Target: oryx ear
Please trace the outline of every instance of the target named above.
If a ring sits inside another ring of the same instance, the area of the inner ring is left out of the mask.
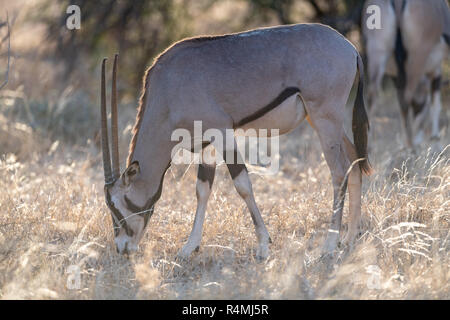
[[[122,181],[125,186],[128,186],[137,176],[140,172],[140,168],[139,163],[138,161],[133,161],[124,172],[122,175]]]

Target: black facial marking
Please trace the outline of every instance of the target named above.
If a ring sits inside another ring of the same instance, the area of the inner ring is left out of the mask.
[[[111,199],[111,196],[107,187],[105,187],[106,203],[111,211],[111,214],[115,216],[119,222],[120,226],[121,226],[125,229],[126,233],[131,238],[134,234],[133,230],[129,227],[124,217],[117,208],[115,208],[114,204]],[[119,231],[119,227],[113,218],[114,224],[115,236],[117,236]]]
[[[206,182],[206,180],[209,184],[210,190],[211,188],[214,180],[215,172],[215,166],[212,166],[203,164],[199,164],[198,170],[198,174],[197,178],[202,181]]]
[[[147,207],[147,205],[153,198],[153,197],[149,199],[146,204],[142,207],[139,206],[135,204],[125,195],[124,200],[128,209],[132,212],[139,215],[139,216],[144,218],[144,228],[145,228],[148,222],[154,211],[154,207],[152,204],[151,207]]]
[[[248,116],[239,121],[234,127],[238,127],[242,126],[259,118],[263,116],[278,106],[282,103],[288,98],[297,93],[300,92],[300,89],[295,87],[288,87],[279,94],[274,100],[264,107],[263,108]]]
[[[161,195],[163,184],[164,177],[167,170],[170,166],[170,162],[162,174],[162,175],[158,189],[156,193],[151,197],[147,201],[143,206],[139,206],[135,204],[125,195],[124,200],[127,207],[131,212],[139,215],[144,218],[144,229],[147,224],[149,219],[152,215],[154,211],[154,205],[159,199]]]

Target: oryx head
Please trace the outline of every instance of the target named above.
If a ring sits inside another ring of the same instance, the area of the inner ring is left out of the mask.
[[[135,161],[130,164],[122,174],[120,174],[118,142],[117,94],[116,85],[118,55],[116,53],[114,61],[112,84],[111,103],[111,132],[112,162],[110,157],[107,126],[106,96],[105,81],[105,71],[106,57],[102,63],[101,96],[101,136],[103,160],[105,183],[104,189],[106,202],[111,212],[114,229],[115,242],[117,247],[117,252],[125,254],[136,251],[138,247],[138,243],[142,237],[149,218],[153,212],[153,203],[146,203],[143,185],[144,183],[141,178],[139,163]]]

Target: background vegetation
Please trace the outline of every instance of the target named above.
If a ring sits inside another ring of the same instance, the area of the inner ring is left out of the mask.
[[[383,106],[372,119],[371,158],[378,173],[364,181],[363,218],[362,234],[353,252],[343,247],[332,271],[323,269],[317,257],[331,216],[331,181],[316,135],[306,123],[281,140],[281,171],[275,176],[262,176],[259,168],[251,168],[254,192],[273,240],[270,257],[264,264],[254,261],[255,238],[249,213],[234,190],[225,168],[219,167],[208,209],[202,248],[189,262],[178,262],[174,257],[188,237],[195,213],[195,166],[173,166],[167,173],[162,197],[150,222],[139,252],[131,261],[115,254],[110,217],[104,202],[99,142],[99,67],[102,58],[120,51],[119,89],[120,99],[121,157],[124,163],[144,71],[155,56],[173,42],[188,36],[234,32],[257,27],[289,23],[319,21],[334,26],[359,47],[359,24],[362,0],[253,0],[69,1],[80,6],[82,14],[81,30],[71,31],[65,28],[67,1],[45,0],[0,0],[0,22],[5,21],[7,9],[11,28],[11,63],[8,85],[0,91],[0,298],[182,298],[449,298],[449,249],[450,177],[448,120],[450,116],[448,85],[444,90],[441,147],[425,143],[414,155],[403,149],[395,94],[388,85]],[[78,265],[82,272],[82,287],[77,291],[66,287],[69,265]],[[0,83],[6,70],[6,26],[0,23]],[[380,278],[380,288],[371,290],[367,284],[374,275]],[[444,68],[444,80],[450,77],[448,61]],[[346,210],[343,233],[346,228]]]

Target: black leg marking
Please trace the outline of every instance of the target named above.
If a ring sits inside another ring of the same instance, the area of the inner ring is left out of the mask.
[[[411,104],[413,111],[414,116],[417,116],[419,114],[424,110],[425,106],[425,102],[416,102],[414,99],[411,103]]]
[[[236,128],[242,126],[259,118],[263,116],[278,106],[288,98],[297,93],[300,92],[300,89],[295,87],[289,87],[284,90],[270,103],[261,109],[239,121],[234,127]]]
[[[432,80],[431,89],[432,93],[434,93],[440,90],[442,85],[442,78],[440,75]]]
[[[225,149],[223,155],[224,160],[227,165],[229,171],[232,178],[233,179],[239,175],[243,170],[247,170],[245,164],[237,150],[233,150],[233,158],[227,157],[227,152]]]
[[[233,180],[234,179],[244,170],[247,171],[245,164],[227,164],[228,169]]]
[[[214,180],[215,172],[215,166],[212,166],[203,164],[199,164],[198,170],[198,174],[197,178],[202,181],[205,182],[207,181],[209,184],[210,190],[211,188]]]

